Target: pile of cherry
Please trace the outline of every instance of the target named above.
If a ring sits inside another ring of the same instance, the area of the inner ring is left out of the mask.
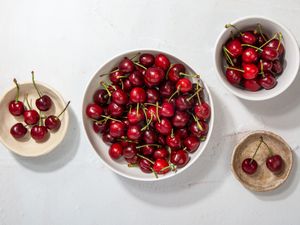
[[[197,150],[201,142],[205,140],[209,127],[208,123],[211,113],[210,106],[204,101],[203,88],[200,83],[199,75],[193,74],[186,74],[186,69],[184,65],[179,63],[171,64],[170,60],[163,54],[153,55],[149,53],[135,55],[132,59],[126,58],[122,59],[117,67],[107,74],[100,75],[100,77],[109,76],[110,84],[100,80],[101,88],[94,93],[93,100],[86,108],[86,115],[93,121],[93,128],[96,133],[100,133],[104,142],[111,145],[108,152],[111,158],[115,160],[123,158],[127,161],[129,167],[139,167],[144,173],[164,174],[185,166],[189,160],[189,154]],[[190,78],[194,78],[198,81],[193,84]]]
[[[35,100],[35,104],[39,112],[35,108],[34,110],[29,102],[27,95],[24,100],[27,104],[27,108],[23,101],[19,100],[20,87],[15,78],[14,81],[17,90],[16,93],[16,98],[9,103],[8,108],[10,112],[13,116],[19,117],[23,117],[25,124],[19,122],[13,125],[10,130],[11,135],[16,139],[23,138],[27,133],[30,128],[30,134],[33,139],[40,142],[47,140],[49,134],[48,130],[52,131],[56,131],[60,129],[61,123],[60,116],[64,113],[68,106],[70,101],[59,115],[53,115],[45,116],[41,112],[45,112],[49,110],[53,103],[51,99],[48,95],[41,93],[36,84],[34,78],[34,74],[32,71],[32,81],[35,88],[39,97]]]
[[[258,145],[252,157],[244,159],[242,163],[242,169],[245,173],[250,175],[254,174],[257,170],[258,166],[257,162],[255,159],[255,157],[262,144],[264,144],[267,148],[269,152],[269,155],[266,160],[266,165],[268,169],[272,172],[276,173],[280,173],[283,167],[284,162],[281,156],[277,154],[274,154],[272,150],[269,146],[264,140],[263,137],[260,137],[260,140]]]
[[[280,32],[275,34],[274,36],[270,38],[263,32],[260,24],[258,24],[256,29],[253,30],[241,31],[231,24],[228,24],[224,27],[228,28],[232,27],[238,30],[238,35],[232,36],[223,47],[224,56],[227,64],[225,73],[227,79],[232,85],[251,91],[255,92],[263,88],[267,90],[274,88],[277,83],[277,78],[283,71],[284,49],[282,41],[282,35]]]

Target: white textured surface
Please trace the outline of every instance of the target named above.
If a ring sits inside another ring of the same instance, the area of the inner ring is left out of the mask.
[[[270,101],[257,103],[241,100],[231,95],[221,86],[213,70],[213,46],[216,38],[224,24],[244,15],[258,14],[271,17],[288,26],[300,42],[299,22],[300,16],[300,1],[294,0],[259,1],[231,0],[191,1],[169,0],[135,1],[113,0],[108,1],[84,0],[47,1],[3,0],[0,3],[0,88],[1,92],[9,87],[14,75],[20,82],[30,80],[30,70],[35,70],[37,78],[60,90],[66,100],[71,99],[71,129],[66,139],[58,149],[45,157],[30,159],[18,157],[9,152],[1,145],[0,150],[0,225],[44,225],[143,224],[147,225],[184,224],[299,224],[299,142],[300,129],[299,120],[300,110],[299,95],[300,75],[286,93]],[[132,49],[149,47],[159,49],[172,53],[199,71],[212,90],[216,108],[216,121],[215,130],[207,149],[197,162],[185,172],[169,180],[156,183],[139,183],[117,176],[103,166],[85,136],[81,120],[81,102],[84,89],[89,79],[106,60],[121,52]],[[238,139],[246,132],[255,129],[267,129],[279,134],[291,145],[295,152],[295,166],[287,183],[274,192],[257,194],[247,191],[235,180],[230,171],[230,160],[232,149]]]

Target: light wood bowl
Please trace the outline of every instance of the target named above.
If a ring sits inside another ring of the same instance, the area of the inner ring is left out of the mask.
[[[60,117],[61,121],[61,126],[59,130],[55,132],[49,131],[49,138],[43,142],[37,142],[32,138],[30,136],[30,128],[28,128],[28,131],[24,138],[16,139],[10,135],[10,131],[11,127],[17,122],[21,122],[25,125],[24,121],[22,116],[14,117],[16,116],[11,115],[8,109],[8,105],[10,101],[15,99],[16,91],[16,87],[14,86],[6,92],[0,99],[0,140],[8,149],[17,154],[23,156],[30,157],[34,157],[43,155],[50,152],[56,148],[62,141],[66,134],[69,122],[69,115],[68,110]],[[49,95],[52,100],[52,107],[47,112],[43,112],[44,116],[53,115],[58,115],[62,111],[66,104],[60,94],[51,87],[37,81],[37,86],[43,94]],[[39,97],[32,83],[26,83],[22,84],[19,84],[20,88],[20,96],[19,100],[23,101],[27,93],[29,101],[32,99],[32,105],[35,110],[36,108],[35,103],[35,99]]]
[[[234,175],[240,183],[241,183],[248,189],[252,191],[259,192],[271,191],[275,189],[285,182],[289,175],[292,167],[293,161],[293,156],[292,151],[290,147],[282,138],[275,134],[271,132],[267,131],[256,131],[251,133],[241,140],[234,149],[232,156],[231,167]],[[241,167],[243,160],[249,157],[252,157],[258,145],[260,136],[262,136],[264,140],[270,147],[273,150],[274,154],[278,154],[283,158],[284,164],[282,171],[279,173],[274,173],[269,170],[266,166],[266,160],[269,155],[269,152],[266,146],[262,144],[255,157],[258,164],[258,169],[253,175],[249,175],[244,172]]]

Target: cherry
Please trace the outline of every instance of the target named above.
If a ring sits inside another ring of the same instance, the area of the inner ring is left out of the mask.
[[[10,134],[15,138],[17,139],[21,138],[25,136],[27,132],[27,128],[21,123],[16,123],[16,124],[12,126],[10,130]]]
[[[146,68],[144,67],[138,66],[137,65],[136,70],[140,72],[142,76],[145,76],[146,72]]]
[[[242,60],[246,63],[251,63],[256,62],[258,58],[258,54],[256,50],[253,48],[249,47],[245,49],[242,54]]]
[[[139,60],[140,64],[148,68],[149,67],[153,66],[155,61],[155,57],[151,54],[147,53],[144,53],[140,55]]]
[[[132,140],[139,140],[141,138],[142,134],[142,132],[140,126],[136,125],[130,125],[128,128],[127,133],[127,137]]]
[[[246,90],[248,90],[254,92],[259,91],[257,90],[261,89],[261,87],[257,79],[252,79],[250,80],[244,80],[243,84]]]
[[[209,119],[210,115],[211,115],[211,111],[210,106],[205,102],[203,102],[199,104],[196,104],[194,108],[194,112],[197,117],[202,120],[206,120]]]
[[[133,86],[129,79],[124,79],[123,84],[123,88],[126,92],[127,91],[131,90]]]
[[[136,124],[144,120],[145,118],[145,116],[142,110],[140,109],[137,110],[137,108],[135,108],[131,109],[127,114],[127,117],[130,124]]]
[[[277,172],[281,171],[281,170],[283,166],[283,160],[281,156],[276,154],[276,155],[269,156],[266,161],[266,165],[269,170],[273,172]]]
[[[145,159],[140,159],[139,164],[140,169],[145,173],[152,173],[152,165],[150,161]]]
[[[279,55],[277,50],[273,48],[265,46],[263,49],[261,56],[262,58],[263,59],[272,61],[278,58]]]
[[[177,166],[179,168],[183,167],[188,163],[189,159],[188,153],[186,151],[182,150],[174,150],[176,151],[172,151],[171,154],[170,158],[170,162]]]
[[[107,104],[108,100],[109,100],[109,96],[107,91],[103,89],[100,89],[96,91],[93,96],[93,99],[95,103],[102,106]]]
[[[175,104],[177,109],[181,111],[184,111],[192,108],[194,104],[194,99],[189,97],[188,95],[182,95],[178,96],[175,100]]]
[[[109,134],[109,131],[108,133],[104,133],[102,136],[103,141],[107,144],[113,143],[116,142],[116,139]]]
[[[93,124],[93,129],[95,133],[100,133],[98,132],[102,133],[106,132],[106,131],[108,128],[108,124],[107,122],[103,122],[101,123],[97,121],[94,121]],[[45,122],[45,123],[47,127],[46,120]]]
[[[152,121],[155,122],[158,120],[158,111],[156,106],[154,106],[150,105],[149,107],[148,105],[146,112],[147,118],[152,118]]]
[[[40,118],[40,116],[36,110],[32,109],[28,110],[25,110],[23,115],[24,119],[24,122],[29,125],[33,125],[37,123],[38,123],[38,122]]]
[[[141,72],[137,70],[134,71],[130,74],[128,78],[132,85],[135,86],[143,86],[144,84],[144,78]]]
[[[118,117],[122,116],[123,112],[124,112],[124,108],[116,103],[115,102],[111,102],[108,106],[108,113],[112,116],[117,118]]]
[[[265,46],[268,47],[275,49],[278,53],[279,56],[282,56],[284,52],[284,47],[281,42],[277,39],[274,39],[272,40]]]
[[[207,134],[208,130],[208,124],[203,121],[199,120],[198,119],[194,117],[194,119],[195,121],[190,124],[189,129],[192,134],[197,137],[202,137]]]
[[[147,69],[146,72],[144,79],[145,83],[150,85],[150,87],[155,85],[159,85],[162,80],[163,80],[165,75],[164,71],[161,68],[151,67]]]
[[[111,158],[117,160],[115,159],[119,159],[123,154],[123,148],[121,144],[119,143],[114,143],[110,146],[109,150],[109,154]]]
[[[51,98],[47,95],[46,94],[42,95],[35,82],[34,76],[34,72],[32,70],[32,80],[34,87],[36,90],[38,94],[39,98],[35,100],[37,101],[35,103],[37,107],[40,111],[47,111],[51,108],[52,104],[52,102]]]
[[[153,152],[153,157],[155,160],[158,159],[164,159],[168,158],[169,154],[169,152],[165,149],[167,148],[162,147],[157,149]]]
[[[133,158],[137,153],[136,145],[133,143],[128,144],[126,147],[123,148],[123,156],[126,158]]]
[[[188,113],[184,111],[178,111],[178,109],[175,113],[175,114],[172,119],[172,124],[173,126],[178,128],[182,128],[186,126],[190,119],[190,117]]]
[[[241,83],[242,77],[242,72],[234,69],[231,69],[227,68],[226,71],[226,77],[229,82],[234,85],[239,85]]]
[[[110,71],[109,78],[110,80],[113,84],[118,85],[120,82],[122,78],[124,78],[125,73],[119,70],[115,70],[111,72]]]
[[[187,138],[189,134],[187,128],[183,127],[185,128],[180,128],[175,130],[174,135],[179,135],[181,139],[183,139]]]
[[[126,127],[124,123],[120,121],[114,121],[114,120],[110,122],[109,129],[109,133],[112,137],[116,138],[120,138],[125,135],[125,127]]]
[[[103,113],[103,108],[96,104],[94,103],[89,104],[86,108],[86,115],[90,118],[97,120],[99,120],[101,116]]]
[[[135,154],[132,158],[128,158],[124,157],[126,161],[130,164],[137,164],[139,161],[139,157],[136,155]]]
[[[130,100],[135,103],[142,103],[146,101],[146,93],[144,89],[140,87],[134,87],[130,92]]]
[[[167,80],[163,82],[162,82],[159,87],[159,93],[160,93],[162,97],[170,97],[175,90],[175,86],[174,86],[173,82],[169,81],[171,80]]]
[[[163,102],[159,110],[159,115],[166,117],[172,117],[174,115],[175,111],[173,104],[172,104],[168,102]]]
[[[52,115],[48,116],[45,120],[45,127],[46,125],[47,129],[52,130],[57,130],[59,129],[61,125],[61,121],[59,117],[63,114],[69,105],[70,104],[70,100],[62,111],[58,116]]]
[[[31,137],[37,141],[43,141],[46,137],[48,134],[48,128],[47,130],[46,126],[40,125],[34,125],[31,129]]]
[[[281,63],[278,59],[277,59],[273,61],[273,64],[271,69],[274,73],[279,75],[280,74],[283,72],[283,67]]]
[[[236,38],[232,40],[231,40],[226,44],[226,48],[231,56],[235,58],[241,55],[242,55],[243,51],[243,49],[240,41]]]
[[[154,147],[149,145],[145,145],[145,146],[141,148],[141,151],[144,156],[152,156],[152,155],[154,152]]]
[[[240,38],[243,43],[253,45],[256,43],[257,39],[257,38],[254,33],[250,31],[247,31],[242,33]]]
[[[144,131],[142,139],[143,139],[146,144],[154,144],[157,140],[157,136],[155,132],[153,131],[155,130],[150,129],[145,131]]]
[[[258,80],[259,85],[263,87],[263,88],[267,90],[271,89],[275,87],[277,83],[277,81],[274,77],[271,72],[264,72],[263,76]]]
[[[165,143],[165,139],[164,136],[160,135],[159,135],[157,139],[157,142],[162,145],[163,145],[167,144]]]
[[[183,145],[187,148],[187,152],[188,151],[191,153],[196,151],[200,145],[200,141],[198,137],[197,139],[197,137],[192,135],[193,136],[190,136],[186,138],[185,139],[183,143]]]
[[[258,67],[254,64],[243,64],[244,74],[243,72],[243,77],[246,79],[253,79],[258,75],[259,71]]]
[[[165,174],[169,172],[170,170],[169,163],[164,159],[158,158],[160,159],[156,159],[154,163],[153,168],[154,172],[156,172],[158,174]]]
[[[178,80],[176,84],[176,89],[183,93],[184,93],[188,92],[192,90],[192,85],[191,81],[187,78],[182,78]]]
[[[168,70],[170,66],[170,62],[168,58],[163,54],[158,54],[155,58],[155,66],[160,68],[164,70],[165,71],[167,71]]]
[[[180,79],[180,73],[185,73],[186,70],[184,65],[182,64],[174,64],[170,69],[167,75],[167,76],[169,80],[175,83]]]
[[[242,165],[242,170],[246,173],[250,175],[254,174],[256,172],[258,165],[256,161],[257,160],[255,160],[251,158],[245,158],[247,159],[243,160]]]
[[[145,100],[149,103],[156,103],[159,99],[160,95],[159,97],[159,93],[156,89],[152,88],[150,88],[146,90],[146,92],[147,100]]]
[[[261,46],[264,44],[265,44],[265,43],[268,38],[266,34],[262,34],[258,33],[257,35],[256,33],[257,43],[260,47]]]
[[[121,89],[119,89],[115,90],[112,94],[112,101],[118,104],[119,105],[126,105],[128,102],[128,97],[126,93]]]
[[[264,60],[260,60],[258,64],[258,68],[262,68],[260,67],[264,68],[261,70],[265,71],[269,71],[271,70],[273,66],[273,62],[271,61]]]
[[[17,91],[16,95],[15,100],[14,100],[10,102],[8,107],[11,114],[15,116],[19,116],[23,114],[25,109],[24,110],[24,105],[22,101],[19,101],[19,98],[20,88],[18,84],[16,79],[13,80],[16,86],[17,90]]]
[[[169,147],[174,148],[180,148],[181,146],[181,139],[179,135],[169,134],[171,135],[167,135],[166,139],[166,143]]]
[[[135,70],[135,66],[133,62],[131,62],[133,61],[127,58],[125,58],[119,63],[118,68],[119,70],[124,73],[131,73]]]
[[[171,133],[172,127],[171,122],[166,118],[161,118],[161,120],[156,122],[155,124],[155,128],[160,134],[165,135],[169,135]]]

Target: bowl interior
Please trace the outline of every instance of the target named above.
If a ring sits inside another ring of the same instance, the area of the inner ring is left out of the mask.
[[[259,22],[262,26],[263,30],[270,38],[277,32],[281,32],[283,36],[283,44],[285,48],[284,70],[282,74],[278,77],[278,83],[274,89],[268,90],[261,90],[257,92],[252,92],[235,87],[228,82],[225,76],[225,62],[222,51],[222,47],[230,37],[230,31],[236,32],[233,28],[223,30],[218,39],[215,48],[215,66],[219,77],[221,81],[225,86],[231,92],[239,97],[250,100],[262,100],[271,98],[283,92],[292,83],[296,76],[298,71],[299,65],[299,49],[294,37],[288,29],[278,23],[265,18],[257,17],[249,17],[240,19],[232,23],[241,30],[254,29]]]
[[[151,53],[155,55],[162,52],[161,51],[147,50],[140,50],[138,51],[132,51],[118,56],[114,58],[104,65],[101,68],[92,78],[86,89],[86,91],[83,102],[83,106],[82,111],[83,121],[86,133],[92,145],[101,158],[105,164],[115,172],[125,177],[137,180],[149,181],[153,181],[160,180],[173,176],[181,172],[188,167],[200,156],[206,145],[211,135],[214,118],[213,102],[210,96],[209,90],[205,84],[205,88],[204,92],[205,100],[210,104],[211,108],[211,118],[209,124],[210,128],[207,137],[206,141],[203,142],[195,153],[191,154],[191,158],[189,163],[183,168],[178,170],[176,174],[172,172],[165,175],[160,176],[159,179],[156,179],[153,174],[146,174],[142,172],[137,168],[128,168],[127,163],[124,159],[116,161],[111,159],[108,153],[109,146],[103,142],[101,137],[93,131],[92,127],[92,123],[90,119],[86,117],[85,111],[86,107],[89,103],[93,101],[93,95],[96,90],[101,89],[99,85],[99,80],[108,81],[108,77],[103,77],[100,79],[99,75],[109,72],[112,68],[116,67],[120,60],[126,57],[130,58],[134,56],[138,53]],[[188,73],[196,73],[191,68],[180,60],[166,53],[163,53],[170,58],[171,63],[177,62],[185,65]]]
[[[24,156],[33,157],[42,155],[47,153],[54,149],[63,139],[66,133],[69,121],[68,109],[60,118],[61,120],[61,126],[59,130],[55,132],[49,131],[49,138],[44,142],[37,142],[32,138],[30,136],[30,129],[28,129],[26,136],[21,139],[16,140],[10,133],[10,129],[16,122],[21,122],[25,125],[23,118],[23,116],[16,117],[10,114],[8,107],[9,102],[15,99],[16,92],[16,88],[14,87],[5,93],[0,102],[0,124],[1,122],[0,130],[0,141],[9,149],[15,153]],[[49,111],[42,113],[46,116],[51,115],[58,115],[62,111],[66,104],[60,95],[51,88],[45,85],[46,84],[37,83],[40,90],[43,94],[49,95],[53,102],[52,106]],[[35,105],[35,101],[38,97],[37,93],[32,83],[26,83],[24,84],[20,84],[20,96],[19,100],[24,102],[25,106],[27,106],[24,100],[26,95],[28,94],[28,99],[32,104],[33,108],[36,109]]]

